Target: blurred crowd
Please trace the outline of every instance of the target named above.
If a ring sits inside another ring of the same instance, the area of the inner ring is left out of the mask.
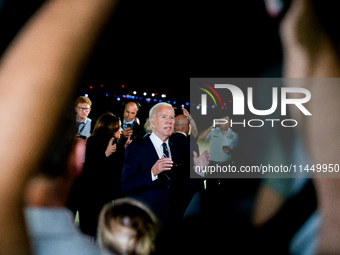
[[[224,123],[204,128],[197,124],[190,112],[183,107],[178,115],[171,104],[160,102],[150,107],[147,119],[138,119],[138,113],[143,106],[135,101],[123,101],[120,110],[103,112],[96,121],[91,120],[92,103],[89,97],[76,95],[76,84],[102,30],[117,7],[117,1],[109,0],[85,1],[50,0],[45,2],[24,26],[1,57],[0,68],[0,84],[7,84],[0,88],[1,141],[0,216],[0,254],[124,254],[217,253],[246,254],[252,252],[263,254],[339,254],[340,220],[338,214],[340,184],[338,178],[314,178],[308,175],[301,178],[271,178],[253,179],[207,178],[203,170],[206,165],[237,166],[241,164],[275,160],[310,164],[338,162],[338,144],[336,111],[340,86],[300,83],[318,98],[307,104],[314,118],[308,118],[295,108],[289,114],[300,122],[299,128],[282,133],[265,129],[258,135],[232,130],[229,124],[229,116],[220,116]],[[337,20],[332,3],[315,0],[295,0],[290,2],[272,0],[264,2],[270,17],[282,16],[280,31],[283,54],[282,75],[288,78],[336,78],[340,76],[339,43],[335,25]],[[209,142],[209,150],[202,150],[200,144],[204,141]],[[256,149],[259,143],[265,150]]]

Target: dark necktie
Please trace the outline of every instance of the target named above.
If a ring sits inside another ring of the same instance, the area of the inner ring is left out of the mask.
[[[166,143],[164,143],[162,144],[163,150],[163,155],[166,159],[167,158],[169,157],[169,153]],[[168,181],[167,180],[167,185],[168,189],[170,189],[170,185],[171,179],[169,175],[170,173],[171,175],[171,170],[169,171],[165,171],[163,172],[166,177]]]
[[[169,155],[168,149],[166,143],[164,143],[162,144],[163,148],[163,155],[166,159],[167,157],[168,159]]]
[[[76,134],[78,134],[80,133],[79,130],[80,125],[84,122],[76,122]]]

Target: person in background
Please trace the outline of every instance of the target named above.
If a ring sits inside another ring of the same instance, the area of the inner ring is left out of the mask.
[[[92,126],[91,128],[92,122],[92,121],[88,116],[91,110],[92,103],[90,99],[87,97],[81,96],[76,99],[75,103],[76,119],[76,133],[78,138],[82,138],[84,139],[88,138],[91,134]]]
[[[33,173],[37,168],[46,150],[50,147],[49,143],[53,138],[59,127],[58,123],[67,109],[73,105],[66,104],[74,97],[75,85],[96,41],[116,6],[117,1],[102,0],[92,1],[76,0],[72,1],[52,0],[44,3],[21,30],[1,57],[0,68],[0,84],[7,84],[0,87],[0,115],[2,120],[0,124],[1,130],[0,138],[2,145],[0,151],[1,162],[0,195],[1,208],[0,213],[0,254],[30,255],[30,247],[23,214],[23,203],[25,188]],[[12,116],[25,116],[27,126],[22,124],[22,118],[16,118]],[[51,103],[55,100],[57,94],[59,102],[51,107]],[[34,113],[39,110],[39,114]],[[16,144],[21,146],[12,146]]]
[[[227,166],[233,164],[232,152],[234,148],[238,145],[238,134],[231,130],[229,126],[229,116],[220,119],[226,120],[226,123],[220,124],[212,125],[203,131],[199,134],[198,139],[203,141],[205,140],[209,140],[210,165]],[[227,179],[208,179],[207,182],[207,189],[218,189],[231,187],[230,179],[226,180]]]
[[[149,118],[147,118],[144,125],[144,129],[146,133],[143,137],[143,138],[151,134],[152,132],[152,128]]]
[[[183,151],[185,155],[185,159],[188,161],[187,165],[194,166],[193,157],[199,155],[199,148],[197,142],[197,135],[198,133],[195,121],[193,119],[189,113],[185,108],[182,108],[184,114],[177,115],[175,118],[175,124],[174,128],[175,132],[170,136],[169,140],[173,143],[180,147]],[[196,192],[204,189],[204,179],[190,179],[192,190],[192,195]],[[194,127],[190,130],[193,131],[191,136],[189,136],[190,126]],[[193,134],[196,134],[196,137],[189,137],[194,136]],[[194,177],[197,173],[193,173]],[[203,176],[203,173],[200,175]]]
[[[195,122],[189,113],[185,108],[182,108],[184,114],[177,115],[175,119],[175,124],[174,129],[175,133],[170,136],[170,141],[171,141],[179,146],[186,152],[188,158],[193,156],[193,151],[195,151],[199,156],[199,150],[196,140],[195,142],[198,133],[196,124]],[[193,138],[189,138],[190,125],[192,126],[191,131]],[[196,133],[196,137],[195,136]]]
[[[83,156],[85,149],[85,141],[74,138],[74,120],[70,110],[69,114],[64,114],[64,118],[60,123],[62,124],[53,137],[52,146],[46,151],[44,160],[35,173],[30,179],[25,190],[25,200],[26,204],[25,213],[28,230],[31,239],[33,254],[39,255],[68,254],[100,254],[99,248],[92,243],[90,237],[83,234],[74,224],[74,215],[65,205],[75,178],[79,175],[82,170],[83,164]]]
[[[78,193],[79,201],[79,217],[81,230],[88,235],[95,236],[97,231],[98,218],[100,211],[105,204],[117,198],[124,197],[121,187],[121,175],[124,156],[124,147],[117,147],[117,141],[120,137],[121,133],[121,122],[119,117],[109,112],[107,112],[100,116],[96,123],[92,134],[87,141],[85,162],[83,173],[79,180],[80,186]],[[128,139],[125,147],[132,141]]]
[[[140,107],[139,103],[132,101],[130,101],[126,103],[123,103],[123,111],[122,132],[120,140],[121,143],[125,144],[125,142],[129,137],[133,140],[140,139],[144,137],[145,133],[145,131],[141,125],[137,122],[137,118],[136,117]]]
[[[109,203],[104,206],[100,214],[98,226],[98,241],[100,248],[107,252],[109,254],[127,254],[146,255],[153,254],[157,251],[156,242],[161,229],[161,225],[155,214],[144,204],[134,199],[128,198],[122,198]]]

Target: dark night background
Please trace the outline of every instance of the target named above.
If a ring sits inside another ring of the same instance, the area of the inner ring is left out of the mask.
[[[122,0],[112,17],[97,45],[81,78],[78,95],[88,94],[93,103],[92,111],[90,117],[96,119],[104,112],[108,110],[118,114],[122,100],[118,102],[114,95],[130,94],[131,91],[136,91],[138,96],[144,98],[139,101],[142,106],[139,116],[143,120],[149,109],[154,102],[147,103],[142,93],[147,92],[149,98],[151,93],[157,93],[157,100],[161,99],[161,94],[167,94],[165,101],[176,101],[177,108],[189,101],[190,97],[189,82],[189,77],[249,77],[274,76],[267,71],[276,66],[280,66],[281,58],[281,49],[278,34],[278,28],[279,18],[270,18],[266,13],[263,1],[257,0],[235,1],[196,1],[191,3],[174,1],[146,1]],[[1,48],[1,53],[23,24],[41,4],[42,0],[25,1],[21,0],[0,0]]]

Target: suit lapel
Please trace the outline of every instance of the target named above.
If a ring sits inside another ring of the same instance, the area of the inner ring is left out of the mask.
[[[157,153],[155,149],[153,144],[150,139],[148,135],[147,137],[144,138],[145,144],[146,145],[145,148],[147,152],[147,154],[149,157],[150,161],[153,161],[155,163],[159,158]]]
[[[182,163],[183,156],[180,149],[173,143],[169,141],[170,151],[171,151],[172,159],[174,162],[175,163]]]

